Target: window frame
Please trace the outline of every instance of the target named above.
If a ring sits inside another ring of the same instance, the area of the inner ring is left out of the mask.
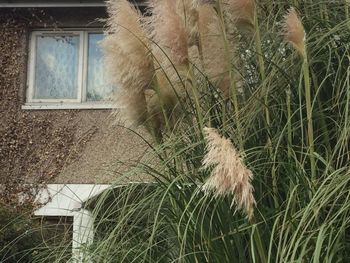
[[[103,34],[103,28],[91,28],[87,29],[79,28],[62,28],[58,30],[50,29],[41,30],[39,29],[34,30],[30,33],[29,44],[28,66],[27,71],[26,99],[22,109],[105,109],[116,108],[111,101],[87,101],[86,98],[87,92],[88,62],[89,34],[99,33]],[[58,35],[66,36],[68,35],[79,36],[78,64],[77,89],[77,99],[34,99],[35,85],[35,72],[36,58],[37,36]]]

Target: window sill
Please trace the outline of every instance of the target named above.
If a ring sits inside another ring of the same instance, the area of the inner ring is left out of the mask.
[[[109,109],[113,109],[117,108],[116,106],[110,103],[27,103],[24,105],[22,105],[22,109],[25,110],[61,110],[82,109],[102,109],[100,110]]]

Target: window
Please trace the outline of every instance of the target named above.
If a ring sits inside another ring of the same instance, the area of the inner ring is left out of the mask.
[[[100,108],[110,108],[111,104],[112,86],[107,84],[103,66],[103,54],[100,46],[100,42],[103,38],[103,33],[99,31],[34,31],[31,35],[30,48],[27,102],[24,108]]]

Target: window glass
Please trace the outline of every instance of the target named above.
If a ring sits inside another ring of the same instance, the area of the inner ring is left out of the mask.
[[[78,81],[79,55],[79,36],[69,35],[65,36],[59,35],[42,35],[36,37],[36,53],[34,95],[34,99],[77,99]]]
[[[87,101],[92,101],[109,100],[112,92],[112,86],[107,84],[105,72],[103,65],[103,54],[102,49],[100,45],[100,41],[104,38],[102,33],[88,33],[88,59],[87,82],[87,90],[86,95]]]

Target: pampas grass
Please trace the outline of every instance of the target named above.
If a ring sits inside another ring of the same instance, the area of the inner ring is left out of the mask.
[[[131,121],[137,125],[145,122],[147,118],[147,108],[144,91],[151,86],[154,73],[152,57],[150,56],[149,47],[146,35],[140,22],[141,18],[139,12],[126,0],[114,0],[108,2],[108,10],[110,17],[107,23],[108,27],[108,31],[102,45],[105,53],[105,63],[110,83],[116,88],[116,98],[117,104],[123,108]]]
[[[253,189],[251,182],[253,176],[252,172],[248,169],[237,151],[229,140],[220,136],[217,130],[213,128],[204,128],[205,138],[207,142],[207,147],[206,145],[207,152],[203,160],[203,167],[208,168],[214,166],[210,176],[202,187],[205,192],[213,192],[215,196],[224,196],[228,194],[232,194],[233,198],[231,206],[236,205],[238,209],[244,210],[250,220],[253,215],[253,209],[255,202],[253,194]]]
[[[199,6],[191,6],[191,1],[153,1],[148,24],[150,31],[156,83],[146,94],[147,114],[157,120],[155,129],[163,133],[163,139],[158,147],[153,148],[155,156],[160,156],[156,165],[140,161],[134,171],[146,174],[155,180],[150,190],[144,193],[145,185],[133,190],[132,186],[126,186],[124,195],[114,194],[106,204],[117,203],[116,207],[104,215],[105,209],[100,209],[102,226],[107,220],[108,236],[103,232],[101,240],[96,241],[95,261],[138,262],[267,262],[334,262],[345,262],[349,255],[349,184],[348,139],[350,91],[348,77],[349,31],[344,8],[324,1],[319,6],[307,1],[294,1],[304,22],[292,11],[283,19],[287,2],[275,1],[274,3],[245,1],[199,1]],[[241,75],[245,85],[241,96],[233,96],[236,75]],[[169,116],[175,107],[179,113],[175,124],[168,131],[164,115]],[[297,52],[290,52],[281,39],[280,24],[284,24],[285,39]],[[310,104],[311,87],[325,107]],[[310,144],[305,142],[305,129],[316,141],[314,155]],[[304,26],[306,32],[312,29],[307,48],[302,36]],[[304,54],[302,71],[294,53]],[[319,9],[328,11],[329,20],[325,21],[320,15]],[[325,116],[328,123],[321,128],[319,112]],[[305,127],[306,119],[314,122],[315,130]],[[198,95],[196,99],[188,90],[189,85]],[[133,197],[142,192],[144,196],[138,200]],[[249,35],[241,30],[249,26]],[[213,128],[198,129],[201,124]],[[311,162],[311,156],[317,157],[317,163]],[[313,106],[315,114],[310,119]],[[300,32],[293,37],[293,30]],[[240,63],[234,58],[238,54]],[[191,67],[196,74],[189,73]]]
[[[255,5],[254,0],[224,0],[225,3],[228,7],[228,12],[230,12],[233,19],[237,28],[242,30],[250,29],[254,28],[255,24]]]
[[[286,41],[287,41],[297,50],[301,57],[303,61],[302,72],[303,70],[304,83],[305,99],[306,103],[307,125],[307,131],[308,139],[307,143],[309,146],[309,152],[311,168],[311,177],[314,183],[316,179],[316,165],[314,153],[315,151],[314,141],[313,114],[311,94],[311,86],[310,79],[309,66],[306,47],[306,36],[304,28],[302,23],[294,8],[290,8],[288,12],[284,17],[283,29],[283,33]]]
[[[180,16],[185,26],[187,32],[188,40],[188,46],[189,48],[195,45],[197,46],[199,45],[198,26],[198,16],[199,16],[198,12],[199,0],[177,0],[177,12]]]
[[[174,1],[168,0],[164,1],[160,0],[153,0],[148,2],[150,7],[149,11],[152,15],[145,20],[147,21],[148,37],[153,41],[152,50],[156,72],[155,77],[157,81],[155,88],[156,94],[150,101],[149,107],[154,115],[162,108],[163,114],[162,123],[167,122],[169,127],[168,119],[174,112],[179,98],[185,97],[186,91],[186,81],[188,74],[188,62],[189,58],[188,51],[188,32],[182,19],[178,12],[178,1]],[[170,28],[173,30],[168,30]]]
[[[150,24],[152,28],[151,35],[154,42],[168,55],[171,62],[176,66],[183,65],[188,63],[188,37],[186,29],[182,20],[180,16],[177,12],[177,7],[176,5],[177,1],[171,0],[154,0],[150,2],[152,13],[152,15]]]
[[[196,111],[200,114],[199,94],[196,86],[197,76],[193,69],[202,69],[217,86],[225,99],[229,99],[231,93],[236,94],[237,75],[232,73],[231,65],[235,52],[229,34],[223,26],[221,21],[212,5],[196,0],[153,0],[149,2],[151,16],[142,20],[140,15],[128,2],[124,1],[110,1],[108,9],[110,14],[108,34],[103,44],[106,54],[106,63],[111,82],[118,88],[116,93],[117,103],[126,109],[126,113],[135,124],[145,124],[147,120],[154,123],[150,126],[165,127],[170,114],[174,111],[179,98],[184,97],[188,94],[189,87],[195,99]],[[154,89],[156,94],[149,99],[145,98],[144,91],[148,88]],[[190,58],[196,65],[189,65],[189,52],[193,54],[198,54],[200,58]],[[234,105],[238,112],[238,101],[234,94]],[[199,52],[193,52],[193,47]],[[163,111],[162,117],[158,114]],[[158,117],[152,120],[154,116]]]
[[[283,33],[286,41],[290,43],[300,54],[304,58],[306,54],[305,39],[305,31],[301,21],[295,9],[294,8],[290,8],[288,12],[285,16],[284,18],[283,29]]]
[[[229,98],[230,90],[230,77],[231,59],[227,56],[227,52],[225,44],[223,40],[222,31],[219,18],[212,5],[208,4],[204,4],[199,7],[199,32],[201,41],[200,41],[202,48],[203,65],[204,71],[208,76],[212,82],[216,84],[222,92],[224,98]],[[231,54],[235,54],[232,45],[230,51]]]

